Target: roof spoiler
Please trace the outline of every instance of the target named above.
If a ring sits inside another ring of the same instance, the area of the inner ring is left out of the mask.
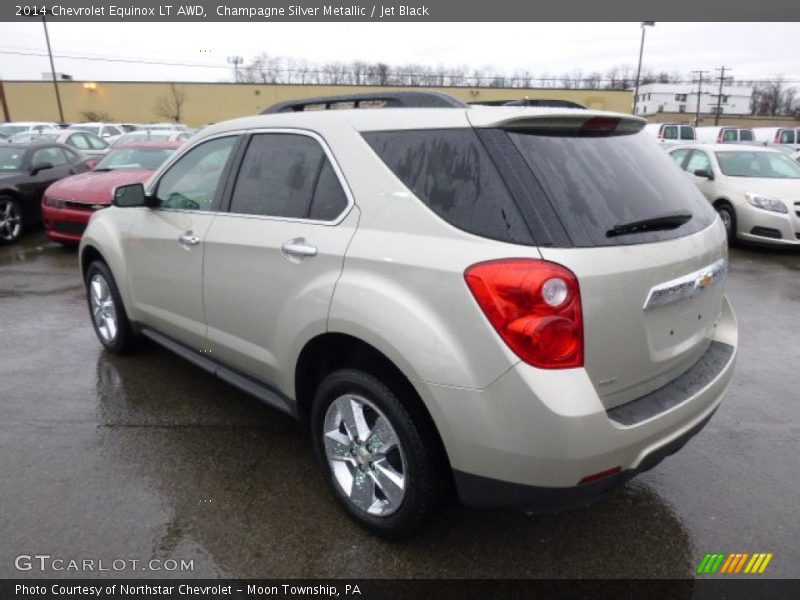
[[[396,92],[378,92],[315,97],[281,102],[273,105],[261,112],[262,115],[278,113],[295,112],[302,112],[310,108],[326,110],[340,108],[468,108],[467,104],[447,94],[431,91],[398,91]]]

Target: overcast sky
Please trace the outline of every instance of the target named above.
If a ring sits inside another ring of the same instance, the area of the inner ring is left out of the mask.
[[[622,64],[637,65],[640,36],[639,23],[501,23],[484,24],[438,23],[124,23],[54,23],[49,24],[57,71],[85,80],[150,80],[223,81],[232,79],[232,72],[226,63],[226,56],[240,55],[247,61],[260,52],[319,62],[338,60],[382,61],[395,66],[411,62],[447,66],[465,65],[471,69],[487,67],[510,74],[517,69],[527,69],[539,76],[581,69],[584,74]],[[672,23],[660,22],[648,29],[643,64],[652,70],[685,73],[695,69],[712,70],[723,64],[732,68],[735,79],[763,79],[779,75],[800,83],[800,23]],[[44,53],[46,49],[41,22],[0,24],[0,77],[4,79],[38,79],[49,70],[46,57],[7,54],[11,52]],[[152,65],[58,58],[59,54],[210,65],[206,67]]]

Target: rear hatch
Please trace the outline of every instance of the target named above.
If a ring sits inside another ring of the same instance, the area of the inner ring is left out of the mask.
[[[502,131],[512,144],[505,146],[507,152],[515,147],[533,176],[527,184],[537,188],[529,197],[539,205],[537,214],[553,213],[557,219],[546,221],[553,232],[548,241],[539,244],[542,257],[567,267],[578,277],[583,308],[585,367],[607,409],[625,403],[664,385],[692,366],[707,349],[722,309],[727,250],[724,232],[712,208],[692,183],[650,137],[643,133],[641,119],[576,111],[570,115],[522,115],[491,120],[487,114],[469,118],[483,131]]]

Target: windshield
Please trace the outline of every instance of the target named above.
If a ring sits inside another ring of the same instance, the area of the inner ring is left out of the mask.
[[[716,152],[717,157],[722,173],[727,176],[736,177],[795,179],[800,179],[800,165],[784,155],[771,152]]]
[[[0,172],[17,172],[21,171],[23,155],[24,151],[20,148],[0,147]]]
[[[99,136],[100,132],[100,126],[83,125],[77,124],[79,125],[73,125],[69,128],[73,129],[77,129],[83,131],[89,132]]]
[[[18,133],[24,132],[28,130],[28,126],[8,125],[0,125],[0,136],[10,137]]]
[[[661,241],[694,233],[710,225],[714,219],[713,210],[691,181],[681,174],[673,160],[643,132],[627,135],[588,137],[536,134],[519,131],[508,133],[545,191],[575,246],[594,246]],[[691,213],[692,219],[671,230],[649,231],[609,238],[605,233],[620,224],[656,218],[665,214]]]
[[[122,135],[117,141],[115,145],[120,146],[118,145],[128,144],[136,142],[149,141],[169,141],[170,133],[165,131],[163,132],[138,131]]]
[[[127,148],[123,149],[113,150],[96,166],[95,171],[106,171],[124,169],[139,169],[156,170],[175,150],[171,148]]]

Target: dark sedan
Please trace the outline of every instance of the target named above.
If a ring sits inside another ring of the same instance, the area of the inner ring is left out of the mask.
[[[41,221],[41,203],[44,190],[52,183],[64,177],[88,171],[87,158],[65,145],[56,143],[33,143],[29,144],[0,144],[0,243],[11,243],[19,239],[24,230]]]

